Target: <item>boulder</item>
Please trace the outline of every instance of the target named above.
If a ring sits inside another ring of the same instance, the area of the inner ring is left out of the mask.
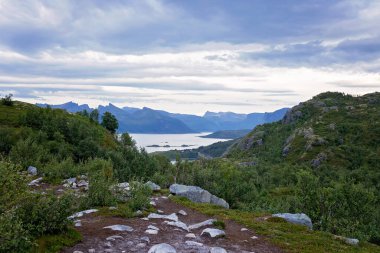
[[[158,185],[150,181],[149,181],[146,183],[144,184],[149,187],[152,191],[157,191],[161,190],[161,187]]]
[[[197,229],[201,227],[213,225],[213,223],[217,220],[215,219],[211,219],[195,224],[189,226],[189,230]]]
[[[161,243],[153,246],[149,249],[148,253],[176,253],[176,252],[175,248],[170,245],[165,243]]]
[[[193,247],[202,247],[203,245],[203,243],[201,243],[193,241],[187,241],[184,243],[188,246]]]
[[[32,176],[36,176],[38,173],[38,171],[36,167],[30,166],[29,166],[27,170],[28,174]]]
[[[189,232],[189,230],[188,226],[184,223],[180,221],[165,221],[165,224],[176,227],[180,228],[188,232]]]
[[[273,214],[272,217],[278,217],[282,218],[291,223],[305,226],[312,230],[313,227],[312,222],[310,218],[310,217],[303,213],[296,213],[294,214],[290,213],[280,213],[276,214]]]
[[[201,203],[208,203],[224,207],[225,208],[229,208],[229,205],[225,200],[213,195],[207,191],[197,186],[189,186],[177,184],[172,184],[169,189],[171,193],[180,196],[185,197],[192,201],[192,202]]]
[[[203,235],[207,235],[211,237],[212,238],[216,238],[223,237],[225,236],[225,232],[223,230],[210,228],[207,228],[203,230],[201,234],[203,237]]]

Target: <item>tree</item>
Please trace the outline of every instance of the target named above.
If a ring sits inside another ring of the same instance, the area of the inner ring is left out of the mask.
[[[104,127],[113,134],[115,133],[119,125],[117,120],[115,116],[109,112],[105,112],[102,117],[102,120],[101,125]]]
[[[90,116],[89,116],[91,121],[95,122],[99,122],[99,111],[97,109],[93,109],[95,110],[91,111]]]
[[[8,94],[10,95],[7,95],[3,98],[1,98],[1,103],[2,105],[11,106],[13,105],[13,99],[12,101],[13,94]]]
[[[121,139],[120,141],[124,147],[134,147],[136,143],[128,133],[126,132],[121,135]]]

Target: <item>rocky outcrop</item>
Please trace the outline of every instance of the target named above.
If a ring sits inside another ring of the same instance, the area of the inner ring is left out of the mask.
[[[199,187],[195,186],[189,186],[177,184],[174,184],[169,187],[171,193],[180,196],[185,197],[194,202],[199,203],[208,203],[220,206],[225,208],[229,208],[229,205],[225,200],[213,195],[207,191]]]
[[[296,214],[288,213],[277,213],[279,214],[275,214],[271,215],[274,217],[278,217],[282,218],[291,223],[301,225],[306,226],[310,229],[314,228],[313,227],[310,217],[303,213],[294,213]]]
[[[243,139],[238,144],[238,148],[241,150],[248,150],[252,148],[252,147],[261,146],[262,146],[264,142],[263,140],[265,132],[261,131],[257,131],[249,135]]]
[[[322,152],[318,154],[316,158],[315,158],[311,161],[311,165],[314,169],[315,168],[319,167],[322,163],[323,162],[326,160],[327,160],[327,155],[324,153]]]
[[[301,110],[304,106],[303,102],[302,104],[301,102],[300,104],[294,107],[290,110],[289,109],[282,120],[282,123],[285,124],[292,124],[294,123],[303,116],[303,114]]]

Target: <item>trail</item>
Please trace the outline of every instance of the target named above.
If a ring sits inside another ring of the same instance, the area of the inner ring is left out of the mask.
[[[208,253],[212,247],[220,247],[231,253],[245,253],[252,252],[259,253],[282,252],[282,250],[271,244],[263,237],[250,230],[245,230],[243,226],[235,222],[228,220],[225,221],[225,232],[226,236],[221,238],[212,238],[201,234],[204,228],[212,228],[213,224],[189,231],[165,224],[166,219],[151,219],[110,217],[87,214],[80,218],[82,226],[76,228],[83,236],[83,240],[73,247],[64,249],[62,252],[67,253],[72,253],[76,251],[85,253],[90,252],[128,252],[147,253],[152,246],[157,244],[166,243],[174,247],[177,252],[190,253]],[[180,221],[187,225],[199,223],[215,217],[207,216],[192,209],[180,205],[165,197],[156,197],[151,199],[156,203],[156,209],[162,211],[166,215],[176,213]],[[134,229],[130,232],[124,231],[114,231],[110,229],[105,229],[104,227],[114,225],[126,225]],[[146,231],[150,225],[159,229],[157,234],[147,234]],[[196,238],[187,238],[186,235],[192,232]],[[180,210],[186,211],[187,215],[178,214]],[[196,243],[186,242],[191,241]]]

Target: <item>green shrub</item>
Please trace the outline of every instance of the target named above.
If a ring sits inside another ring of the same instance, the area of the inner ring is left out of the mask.
[[[89,173],[89,185],[88,196],[86,200],[88,206],[107,206],[112,205],[116,203],[116,198],[112,192],[111,188],[114,183],[112,162],[100,159],[96,159],[89,162],[86,166]]]
[[[13,106],[14,103],[12,99],[13,95],[14,94],[9,94],[5,96],[6,97],[1,98],[1,104],[7,106]]]
[[[130,198],[128,202],[128,204],[131,208],[133,211],[142,210],[148,207],[150,202],[150,197],[152,193],[151,189],[149,187],[142,183],[137,181],[133,181],[130,185]]]
[[[225,225],[224,221],[218,220],[217,220],[213,222],[213,224],[216,228],[223,229],[221,230],[225,229]]]

